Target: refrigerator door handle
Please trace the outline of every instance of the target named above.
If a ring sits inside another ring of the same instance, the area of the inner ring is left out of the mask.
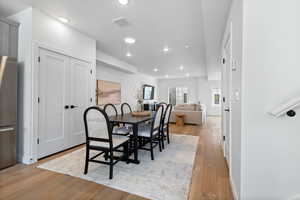
[[[3,132],[13,131],[16,130],[12,127],[7,127],[9,128],[0,128],[0,133]]]

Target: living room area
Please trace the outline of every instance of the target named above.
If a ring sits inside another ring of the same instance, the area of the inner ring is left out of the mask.
[[[113,83],[121,90],[118,102],[127,102],[132,106],[134,110],[155,110],[156,106],[157,105],[162,102],[173,105],[171,117],[170,118],[170,122],[176,124],[176,115],[183,115],[183,125],[196,125],[200,126],[205,125],[208,117],[221,117],[221,80],[207,80],[207,77],[179,77],[181,78],[163,77],[157,78],[141,73],[133,74],[129,70],[125,72],[124,68],[120,69],[116,67],[113,68],[105,63],[97,61],[96,76],[97,81],[105,81]],[[181,69],[182,66],[176,70],[184,72],[185,69]],[[119,110],[121,105],[116,105]],[[111,58],[117,62],[115,58]]]

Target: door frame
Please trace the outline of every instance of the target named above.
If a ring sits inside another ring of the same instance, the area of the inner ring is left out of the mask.
[[[229,169],[229,173],[231,174],[232,166],[232,134],[232,107],[231,103],[232,97],[232,52],[233,54],[232,47],[232,23],[230,23],[230,25],[227,30],[226,30],[222,49],[223,53],[223,58],[225,59],[225,63],[222,63],[223,67],[222,68],[222,136],[225,136],[225,141],[223,141],[223,153]],[[225,108],[227,106],[228,106],[230,111],[229,110],[228,116],[229,114],[229,123],[228,125],[226,121]],[[224,86],[226,87],[224,84],[228,85],[227,86],[227,93],[225,101],[227,101],[227,104],[224,104],[223,98],[224,96],[223,91],[224,93]],[[229,58],[227,58],[227,50],[229,44]],[[228,151],[228,153],[230,155],[226,155],[226,147]],[[224,76],[228,76],[226,80],[224,80]],[[227,131],[227,126],[229,126],[228,129],[228,134]],[[229,145],[227,148],[227,141]],[[227,70],[226,67],[230,67]],[[227,72],[229,72],[229,77],[227,73]],[[228,62],[230,64],[227,66]]]
[[[43,43],[37,42],[33,42],[31,50],[31,63],[32,67],[31,74],[32,78],[31,83],[31,89],[32,93],[31,98],[31,122],[30,127],[20,127],[25,130],[23,132],[28,132],[28,136],[30,136],[26,142],[24,139],[24,148],[28,148],[30,153],[19,159],[23,161],[22,162],[26,164],[30,164],[34,163],[38,161],[38,146],[37,141],[39,136],[38,132],[39,128],[39,106],[38,102],[39,92],[39,76],[40,72],[39,69],[40,65],[39,60],[39,49],[45,49],[57,53],[89,63],[91,69],[93,73],[91,75],[91,81],[96,81],[96,60],[92,62],[88,60],[77,58],[69,54],[63,50]],[[95,91],[96,83],[91,82],[91,90],[90,94],[91,94],[92,101],[90,105],[95,105]]]

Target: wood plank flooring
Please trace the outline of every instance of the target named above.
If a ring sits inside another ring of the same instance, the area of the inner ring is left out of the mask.
[[[20,164],[10,168],[0,171],[0,200],[66,200],[70,199],[75,200],[79,199],[90,200],[146,200],[144,198],[91,182],[77,178],[41,169],[36,168],[36,165],[66,154],[82,147],[78,147],[44,159],[35,164],[28,166]],[[175,125],[171,125],[171,133],[199,136],[199,140],[197,152],[194,165],[193,176],[189,194],[189,200],[232,200],[233,198],[230,186],[226,163],[224,159],[221,145],[220,124],[220,118],[216,117],[209,117],[206,125],[202,126],[197,126],[187,125],[183,127],[179,127]]]

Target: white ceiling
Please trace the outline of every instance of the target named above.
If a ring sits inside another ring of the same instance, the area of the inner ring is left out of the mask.
[[[210,66],[213,61],[217,61],[220,57],[220,49],[221,37],[223,33],[231,0],[128,0],[131,2],[126,6],[120,6],[117,0],[22,0],[29,5],[37,8],[55,17],[65,17],[71,20],[71,25],[93,37],[97,40],[97,48],[137,67],[139,71],[157,77],[161,77],[167,74],[171,77],[185,76],[186,72],[194,76],[207,76],[211,69],[220,70],[218,68]],[[125,17],[131,24],[127,27],[119,27],[112,22],[114,18]],[[126,45],[123,40],[127,35],[136,38],[136,44],[130,46]],[[167,55],[163,51],[164,46],[170,47],[170,51]],[[128,47],[133,56],[130,58],[126,57]],[[179,70],[180,65],[184,65],[184,71]],[[154,72],[153,68],[158,68],[160,72]],[[190,45],[190,48],[185,48],[185,45]]]
[[[0,17],[6,17],[21,11],[27,8],[28,6],[20,1],[16,0],[0,0]]]

